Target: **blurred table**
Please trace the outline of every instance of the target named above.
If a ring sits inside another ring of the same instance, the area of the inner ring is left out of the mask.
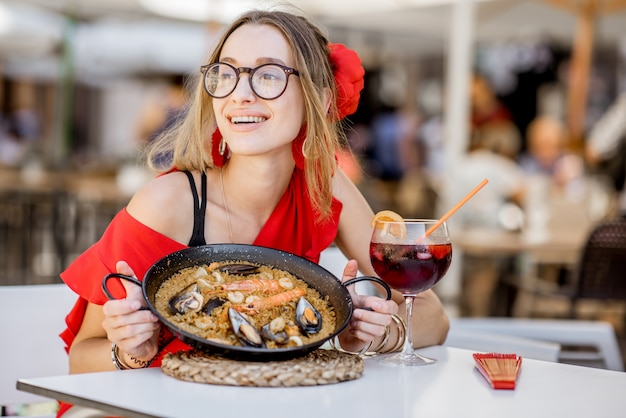
[[[588,224],[579,227],[548,229],[544,231],[514,232],[501,229],[475,227],[451,232],[454,248],[460,250],[464,266],[462,282],[463,291],[460,296],[461,309],[464,315],[475,316],[495,316],[530,315],[529,310],[516,304],[519,298],[519,290],[527,285],[531,279],[540,277],[556,284],[560,281],[569,280],[576,266],[589,231]]]
[[[556,231],[547,231],[543,233],[533,233],[515,232],[491,228],[469,228],[453,232],[451,237],[454,244],[466,254],[478,256],[514,256],[524,253],[532,256],[547,263],[575,264],[589,232],[587,227],[580,228],[562,229]]]
[[[18,379],[17,389],[127,417],[156,417],[187,418],[217,416],[224,418],[248,415],[263,418],[292,415],[301,418],[348,416],[375,417],[465,417],[469,418],[532,417],[588,417],[597,415],[599,411],[604,418],[623,417],[626,406],[626,373],[533,360],[524,358],[515,390],[493,390],[474,366],[472,351],[440,346],[418,350],[421,354],[437,358],[439,363],[420,367],[392,367],[380,365],[375,358],[367,359],[363,376],[356,380],[330,385],[284,388],[264,388],[221,386],[180,381],[164,374],[159,368],[70,375],[54,377]]]

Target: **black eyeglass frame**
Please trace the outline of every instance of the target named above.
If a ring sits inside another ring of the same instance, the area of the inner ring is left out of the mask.
[[[214,63],[201,66],[200,70],[203,75],[203,85],[205,90],[211,97],[219,99],[224,98],[233,93],[237,86],[242,73],[249,73],[248,81],[251,89],[254,94],[260,98],[266,100],[273,100],[278,98],[285,92],[288,85],[289,77],[291,75],[299,76],[299,71],[293,68],[276,63],[265,63],[253,68],[249,67],[235,67],[229,63],[221,62]],[[268,66],[274,66],[283,70],[286,75],[285,85],[280,93],[273,97],[263,97],[262,95],[258,94],[253,85],[252,81],[254,73],[259,69]],[[237,79],[232,88],[227,94],[221,95],[216,95],[210,92],[207,86],[207,74],[209,69],[218,65],[225,65],[233,69],[237,77]]]

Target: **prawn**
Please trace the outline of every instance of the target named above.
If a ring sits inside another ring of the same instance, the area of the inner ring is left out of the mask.
[[[277,294],[266,298],[259,299],[247,304],[234,306],[232,308],[238,311],[251,314],[258,313],[264,310],[270,309],[300,298],[306,294],[306,290],[301,288],[298,288]]]
[[[231,291],[251,292],[259,290],[270,292],[277,292],[283,289],[279,282],[275,280],[259,279],[249,279],[247,280],[242,280],[234,282],[223,284],[220,286],[222,290]]]

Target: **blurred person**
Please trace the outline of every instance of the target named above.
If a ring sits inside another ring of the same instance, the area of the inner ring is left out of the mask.
[[[25,155],[25,147],[13,136],[8,134],[5,126],[0,126],[0,167],[3,165],[10,167],[18,167],[23,160]]]
[[[371,146],[373,149],[374,163],[373,172],[379,179],[394,181],[400,180],[408,167],[406,151],[406,143],[413,141],[419,125],[417,116],[412,112],[396,109],[388,109],[375,115],[371,124]]]
[[[182,76],[177,75],[169,78],[161,98],[157,100],[151,100],[143,110],[140,116],[137,126],[137,135],[142,142],[148,144],[155,140],[159,135],[181,120],[184,115],[184,105],[186,101],[186,95],[184,87],[184,81]]]
[[[538,116],[528,126],[526,135],[527,149],[519,158],[519,164],[527,175],[543,174],[551,177],[555,175],[559,159],[562,158],[565,152],[566,138],[566,133],[564,125],[556,119],[549,116]]]
[[[406,172],[415,167],[416,153],[415,148],[417,133],[419,125],[419,118],[417,113],[407,108],[399,108],[389,107],[375,115],[370,126],[370,138],[371,158],[368,163],[368,171],[374,178],[377,184],[374,184],[377,203],[377,209],[389,209],[400,211],[397,200],[399,186]]]
[[[41,126],[40,117],[35,107],[36,103],[35,90],[34,86],[30,81],[22,80],[12,84],[9,93],[10,100],[9,109],[7,113],[1,122],[0,133],[0,163],[10,166],[19,166],[24,162],[30,152],[34,151],[41,139]]]
[[[585,147],[585,160],[595,174],[600,174],[610,179],[615,192],[619,195],[618,211],[626,215],[626,91],[621,93],[613,103],[591,129],[587,136]]]
[[[503,228],[497,214],[508,201],[519,205],[523,199],[525,188],[525,176],[523,171],[515,161],[509,157],[510,153],[508,149],[501,149],[502,142],[499,138],[508,135],[507,129],[499,126],[493,126],[484,131],[480,138],[473,138],[470,142],[468,152],[462,159],[458,166],[452,169],[452,194],[452,201],[460,201],[470,189],[471,190],[485,178],[489,179],[489,184],[467,203],[455,216],[454,222],[458,223],[460,227],[470,227],[474,226],[492,228]]]
[[[521,210],[519,206],[525,194],[525,175],[514,160],[509,157],[506,149],[502,154],[502,144],[507,142],[500,141],[499,135],[508,136],[507,128],[500,130],[501,126],[492,126],[482,132],[482,136],[472,138],[468,152],[452,170],[451,187],[452,201],[460,201],[464,196],[484,179],[488,179],[489,183],[449,219],[450,229],[470,229],[474,228],[494,230],[518,229],[521,225]],[[505,267],[506,260],[487,256],[474,256],[464,255],[462,264],[461,299],[459,303],[461,314],[468,316],[487,316],[492,313],[494,291],[497,285],[502,271]],[[514,219],[507,218],[511,212]]]
[[[582,232],[589,227],[590,216],[586,196],[589,192],[584,173],[584,164],[582,158],[567,149],[568,130],[560,118],[548,115],[538,115],[529,124],[526,134],[527,150],[520,156],[518,161],[526,177],[526,191],[523,205],[525,218],[523,231],[526,241],[544,241],[550,237],[575,228]],[[551,263],[535,262],[521,269],[533,268],[538,275],[545,277],[554,276],[556,281],[563,283],[570,272],[568,266]],[[523,299],[519,299],[520,306],[524,305]],[[519,295],[523,298],[524,293]]]
[[[497,129],[499,135],[488,138],[491,140],[497,140],[499,143],[491,145],[492,149],[498,148],[500,153],[506,153],[507,156],[514,158],[521,148],[521,139],[519,131],[513,121],[512,115],[507,107],[498,98],[488,79],[480,74],[475,73],[471,79],[470,88],[470,109],[471,115],[470,132],[471,140],[485,144],[486,139],[481,137],[487,135]]]
[[[170,77],[162,96],[157,100],[150,100],[141,113],[136,128],[136,135],[140,142],[142,150],[147,147],[164,132],[181,122],[184,116],[187,96],[185,89],[183,76],[178,75]],[[169,164],[172,158],[171,153],[165,153],[159,157],[159,164]]]
[[[126,290],[126,299],[107,301],[101,290],[102,277],[112,271],[141,278],[155,261],[170,253],[191,246],[228,242],[260,245],[288,251],[318,263],[321,252],[334,241],[349,259],[342,280],[354,277],[358,271],[374,276],[369,257],[372,211],[354,184],[336,164],[336,154],[340,145],[341,119],[355,111],[363,84],[363,69],[356,53],[339,44],[333,44],[305,17],[281,11],[250,11],[228,27],[202,70],[183,121],[154,141],[149,151],[150,165],[160,174],[135,194],[126,208],[119,212],[100,239],[61,274],[62,279],[81,296],[67,318],[68,328],[61,334],[69,351],[70,374],[127,368],[158,367],[165,353],[191,349],[163,328],[151,312],[139,309],[145,304],[140,287],[124,282],[112,291],[119,297]],[[391,302],[375,296],[352,295],[356,308],[349,326],[338,336],[342,349],[357,352],[373,341],[383,342],[385,332],[404,300],[396,291]],[[417,347],[444,342],[450,324],[440,302],[431,290],[416,296],[414,340]],[[173,161],[167,166],[156,165],[154,158],[172,151]],[[194,195],[203,205],[194,204]]]
[[[560,120],[550,116],[537,116],[530,124],[527,130],[527,151],[520,155],[518,161],[522,169],[527,176],[543,176],[550,179],[552,185],[559,189],[572,188],[577,180],[581,179],[584,169],[582,159],[567,150],[566,144],[567,138],[567,130],[565,126]]]

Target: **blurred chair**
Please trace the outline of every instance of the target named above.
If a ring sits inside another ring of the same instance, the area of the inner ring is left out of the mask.
[[[570,310],[570,317],[576,317],[576,303],[580,299],[619,300],[626,301],[626,216],[601,221],[592,231],[584,247],[576,280],[570,294],[571,301]]]
[[[0,346],[0,358],[4,359],[0,375],[0,405],[3,409],[17,408],[21,405],[55,401],[15,389],[17,378],[41,377],[68,374],[68,359],[63,342],[59,336],[65,327],[65,317],[78,297],[64,284],[43,284],[34,285],[0,286],[0,310],[4,319],[0,325],[0,333],[3,337],[3,342]]]
[[[529,358],[602,368],[618,371],[624,371],[624,364],[620,349],[613,327],[609,323],[598,321],[506,318],[456,318],[451,320],[451,326],[446,345],[486,352],[510,352]]]
[[[584,301],[595,301],[608,302],[613,301],[626,303],[626,216],[602,220],[591,229],[575,267],[570,273],[560,280],[556,280],[543,277],[533,270],[528,274],[524,275],[518,283],[510,283],[519,288],[531,298],[528,307],[523,308],[522,316],[532,315],[536,297],[556,297],[567,301],[569,306],[565,315],[570,318],[578,318],[578,303]]]

